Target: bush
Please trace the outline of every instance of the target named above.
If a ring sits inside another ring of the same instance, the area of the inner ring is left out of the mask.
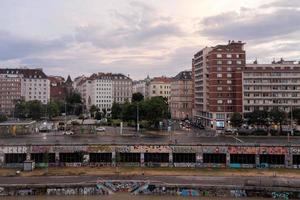
[[[73,126],[78,125],[79,125],[81,124],[77,121],[72,121],[71,123]]]

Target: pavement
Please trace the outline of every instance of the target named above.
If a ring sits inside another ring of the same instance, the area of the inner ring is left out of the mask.
[[[53,176],[33,177],[0,177],[0,186],[18,185],[22,185],[28,184],[35,185],[45,184],[49,185],[54,184],[95,184],[99,181],[136,181],[134,182],[143,181],[156,182],[164,184],[173,184],[206,186],[244,186],[250,183],[263,186],[263,185],[268,186],[280,185],[283,186],[300,186],[300,180],[295,178],[271,177],[266,178],[257,176],[258,177],[230,177],[226,176],[222,177],[196,176],[145,176],[141,175],[129,176],[123,176],[111,175],[109,176]]]
[[[81,135],[82,134],[68,135],[64,135],[60,132],[40,133],[36,134],[12,137],[2,138],[0,140],[0,145],[24,145],[28,144],[32,145],[43,144],[157,144],[155,145],[164,144],[176,144],[181,145],[188,144],[186,145],[211,144],[274,144],[287,145],[291,144],[293,145],[300,144],[300,137],[290,137],[290,141],[288,141],[287,137],[279,136],[246,136],[242,137],[232,136],[218,136],[213,132],[205,130],[194,129],[189,131],[185,130],[179,130],[168,132],[155,132],[150,134],[146,132],[141,133],[137,133],[132,129],[127,129],[122,136],[118,127],[106,127],[106,133],[89,134]]]

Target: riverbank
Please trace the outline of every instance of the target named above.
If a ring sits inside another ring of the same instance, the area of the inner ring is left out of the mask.
[[[273,177],[300,178],[300,170],[296,169],[272,168],[274,169],[238,169],[216,168],[176,168],[160,167],[156,168],[138,167],[50,167],[48,168],[40,168],[30,172],[21,172],[18,176],[26,177],[37,176],[67,176],[90,175],[96,175],[100,176],[105,175],[116,175],[125,176],[134,175],[157,176],[161,175],[166,176],[221,176],[254,177],[258,176],[263,177]],[[16,176],[16,169],[12,169],[0,168],[0,176]]]

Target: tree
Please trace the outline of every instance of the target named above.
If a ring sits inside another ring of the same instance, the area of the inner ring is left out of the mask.
[[[260,125],[264,126],[268,125],[268,119],[269,113],[265,110],[254,110],[254,111],[244,116],[247,118],[248,118],[248,123],[254,125]]]
[[[287,118],[287,114],[285,112],[278,109],[274,109],[270,111],[270,119],[271,119],[273,123],[278,124],[279,124],[280,128],[280,132],[282,132],[282,124]]]
[[[237,112],[233,113],[233,114],[230,119],[230,123],[233,127],[237,128],[241,126],[243,123],[243,118],[241,114]]]
[[[122,118],[122,111],[123,113],[122,108],[122,106],[118,103],[114,102],[111,109],[111,114],[113,119],[118,119]]]
[[[82,99],[80,93],[76,92],[72,92],[67,96],[66,100],[67,106],[67,113],[72,114],[74,114],[78,116],[79,115],[83,113],[83,104]]]
[[[95,117],[95,113],[99,111],[99,109],[96,105],[92,105],[90,108],[90,112],[92,117]]]
[[[103,117],[106,118],[107,112],[107,111],[104,107],[102,110]]]
[[[3,114],[0,114],[0,122],[3,122],[8,120],[7,116]]]
[[[296,108],[292,110],[292,115],[293,119],[297,122],[298,126],[300,123],[300,109],[298,108]],[[290,118],[291,117],[291,113],[289,113]]]
[[[15,117],[23,119],[24,118],[28,117],[28,112],[26,104],[27,103],[23,100],[19,101],[17,101],[15,105],[14,115]]]
[[[101,120],[102,119],[102,115],[101,112],[97,111],[95,114],[95,119],[97,120]]]
[[[142,93],[138,92],[137,93],[133,93],[132,96],[132,102],[139,102],[144,100],[144,97]]]
[[[29,117],[35,120],[39,120],[43,114],[43,107],[42,103],[38,100],[32,100],[34,101],[30,101],[26,102],[26,106],[28,110],[28,117]]]
[[[60,109],[58,103],[53,101],[51,101],[46,105],[46,109],[48,110],[46,110],[48,115],[51,120],[52,118],[60,115]]]

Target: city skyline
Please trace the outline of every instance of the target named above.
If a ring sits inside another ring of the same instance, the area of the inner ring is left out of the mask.
[[[135,80],[145,78],[148,73],[151,77],[160,75],[175,76],[179,71],[191,69],[192,55],[206,46],[211,46],[216,43],[222,43],[226,44],[228,40],[241,40],[246,42],[247,60],[252,62],[255,58],[264,63],[269,63],[275,58],[295,59],[299,58],[298,48],[300,44],[297,35],[300,29],[300,23],[296,20],[290,20],[300,16],[299,6],[300,2],[292,1],[269,0],[265,1],[242,1],[228,0],[213,6],[210,1],[168,1],[160,2],[155,0],[151,1],[112,1],[108,2],[98,1],[85,2],[81,1],[38,1],[29,0],[25,1],[1,1],[0,11],[0,22],[3,26],[0,30],[0,68],[28,66],[30,68],[42,67],[46,74],[53,74],[66,76],[70,74],[73,78],[82,74],[90,75],[94,72],[119,72],[129,76]]]

